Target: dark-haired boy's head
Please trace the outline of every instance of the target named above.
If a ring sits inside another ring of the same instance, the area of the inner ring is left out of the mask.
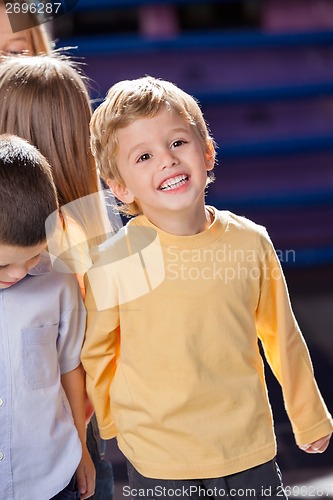
[[[23,247],[32,247],[46,241],[45,221],[49,215],[58,209],[57,195],[49,164],[43,155],[34,147],[24,140],[12,135],[0,135],[0,244],[5,245]]]

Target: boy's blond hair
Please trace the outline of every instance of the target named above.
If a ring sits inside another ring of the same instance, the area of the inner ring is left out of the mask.
[[[165,104],[192,126],[201,143],[203,151],[215,159],[215,144],[199,106],[195,99],[171,82],[148,76],[134,80],[125,80],[117,83],[110,88],[104,101],[94,112],[90,123],[91,139],[91,148],[102,178],[106,182],[113,181],[123,185],[124,182],[117,166],[117,158],[118,149],[117,130],[127,126],[137,119],[154,117]],[[121,211],[131,215],[138,215],[141,211],[136,202],[123,206]],[[212,176],[208,181],[214,180]]]

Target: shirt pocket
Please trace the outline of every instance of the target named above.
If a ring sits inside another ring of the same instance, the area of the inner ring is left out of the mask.
[[[46,326],[25,328],[21,330],[23,362],[23,367],[25,378],[32,389],[39,389],[52,386],[56,384],[59,378],[59,371],[57,347],[58,328],[58,324]]]

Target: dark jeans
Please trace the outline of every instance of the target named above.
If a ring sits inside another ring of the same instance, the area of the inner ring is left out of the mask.
[[[267,497],[275,500],[287,499],[283,489],[281,473],[275,460],[266,463],[242,472],[219,478],[188,480],[163,480],[147,478],[143,476],[135,469],[131,463],[127,462],[129,485],[127,492],[124,488],[124,494],[131,495],[132,500],[140,500],[144,499],[157,500],[161,498],[175,500],[175,498],[197,500],[221,498],[230,498],[239,500],[244,498],[259,499]]]
[[[105,447],[105,442],[100,437],[97,423],[95,415],[93,415],[87,427],[87,436],[86,440],[87,446],[96,470],[96,477],[95,494],[89,499],[94,500],[112,500],[113,496],[114,484],[113,471],[111,463],[104,459]]]
[[[70,482],[66,487],[65,489],[60,492],[49,500],[80,500],[80,494],[76,486],[76,483],[74,475]]]

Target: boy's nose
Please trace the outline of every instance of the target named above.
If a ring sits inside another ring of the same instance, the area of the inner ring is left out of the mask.
[[[168,151],[164,153],[161,159],[161,165],[162,169],[168,168],[177,165],[178,161],[176,157],[171,151]]]

